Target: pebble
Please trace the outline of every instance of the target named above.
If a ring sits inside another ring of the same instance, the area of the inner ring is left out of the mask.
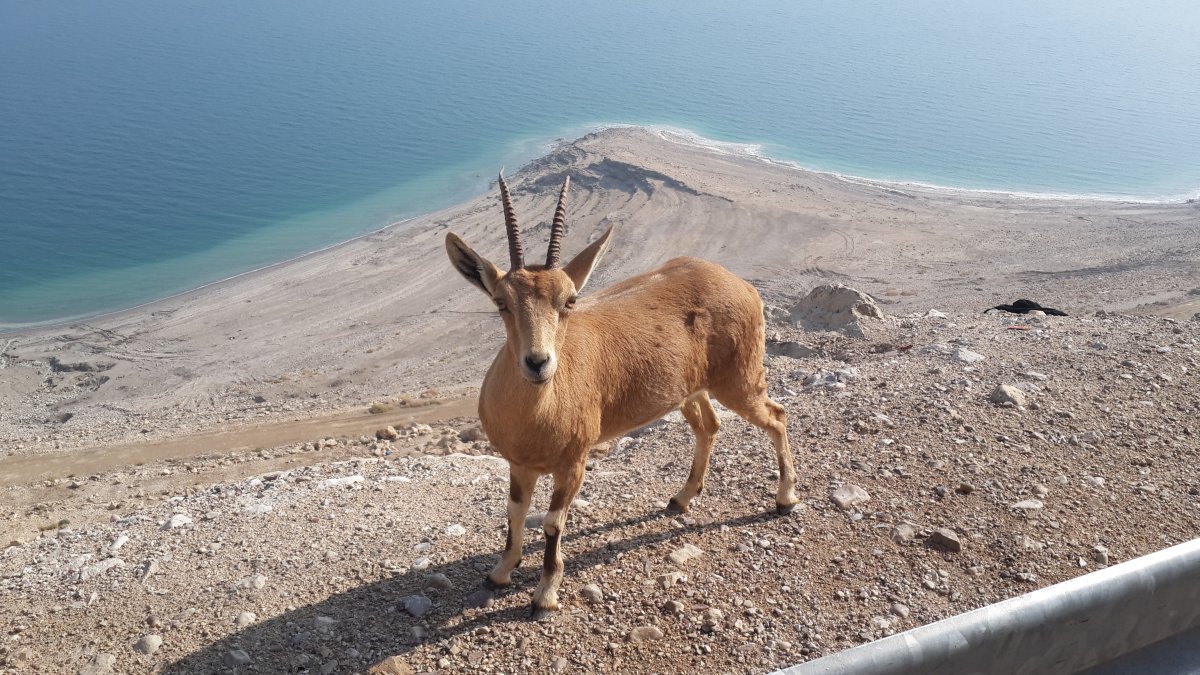
[[[1043,498],[1047,496],[1049,491],[1044,485],[1037,484],[1032,487],[1031,491],[1034,495],[1039,498]]]
[[[927,541],[932,545],[939,547],[951,552],[961,552],[962,546],[957,533],[950,529],[946,528],[939,528],[932,531]]]
[[[235,649],[227,652],[223,660],[227,666],[234,668],[247,665],[251,663],[251,659],[246,651],[239,649]]]
[[[849,510],[853,507],[869,501],[870,497],[866,490],[856,485],[846,484],[834,490],[830,497],[831,501],[836,505],[843,510]]]
[[[362,475],[351,475],[353,476],[336,477],[323,480],[318,483],[318,488],[324,489],[336,487],[352,486],[365,480]]]
[[[1026,511],[1028,512],[1035,511],[1042,509],[1044,505],[1042,501],[1035,499],[1029,499],[1020,501],[1012,505],[1010,508]]]
[[[1103,546],[1097,546],[1093,548],[1093,560],[1101,565],[1109,565],[1109,553],[1107,548]]]
[[[85,581],[91,578],[97,577],[102,575],[114,568],[124,566],[124,561],[119,558],[110,558],[82,568],[79,576],[81,581]]]
[[[647,625],[648,626],[640,626],[636,627],[630,631],[627,637],[628,641],[634,643],[640,643],[658,640],[664,637],[663,631],[656,627]]]
[[[371,666],[367,671],[369,675],[413,675],[414,671],[398,656],[390,656]]]
[[[894,526],[891,533],[891,538],[893,542],[900,544],[911,542],[917,536],[918,528],[913,523],[903,522]]]
[[[191,518],[185,514],[178,513],[171,516],[171,518],[163,525],[162,530],[166,531],[190,525],[193,523]]]
[[[466,534],[466,528],[462,525],[458,523],[454,523],[447,527],[445,531],[446,534],[452,536],[462,536]]]
[[[677,571],[673,571],[658,576],[657,580],[660,586],[664,589],[669,589],[686,579],[686,575]]]
[[[153,655],[162,644],[162,639],[159,635],[149,634],[139,639],[134,645],[134,650],[141,654],[148,655]]]
[[[126,534],[122,534],[110,545],[108,550],[110,554],[116,554],[129,540],[129,536]]]
[[[559,656],[554,658],[552,662],[551,667],[554,672],[561,672],[565,670],[569,665],[567,659],[561,656]]]
[[[598,585],[592,584],[587,584],[581,588],[580,593],[585,599],[588,602],[592,604],[598,604],[603,602],[604,596],[602,589]]]
[[[471,609],[490,608],[494,603],[495,596],[493,592],[486,589],[481,589],[468,594],[464,599],[464,606]]]
[[[423,571],[427,569],[433,564],[429,557],[422,556],[413,561],[412,568],[415,571]]]
[[[990,401],[995,404],[1002,405],[1006,404],[1021,407],[1026,405],[1026,394],[1019,389],[1010,385],[1004,384],[998,384],[989,397]]]
[[[444,573],[434,573],[426,576],[425,579],[426,588],[434,588],[440,590],[451,590],[455,587],[453,583]]]
[[[335,619],[328,616],[317,616],[314,620],[314,628],[320,631],[329,631],[339,622]]]
[[[978,363],[985,360],[985,356],[976,352],[963,348],[959,348],[954,352],[953,357],[956,361],[963,363],[970,364]]]
[[[430,599],[422,595],[411,595],[406,597],[402,600],[405,611],[415,618],[421,618],[427,615],[431,610],[433,605]]]
[[[695,558],[702,556],[704,553],[701,549],[689,543],[673,551],[668,556],[669,560],[678,565],[683,565]]]
[[[898,602],[893,602],[890,607],[891,613],[901,618],[907,619],[910,615],[910,611],[909,607],[902,603]]]
[[[679,615],[683,613],[686,609],[684,604],[675,600],[669,600],[662,607],[662,611],[668,614]]]
[[[234,620],[235,625],[238,627],[246,627],[256,622],[257,618],[256,613],[245,611],[241,611]]]
[[[414,552],[418,554],[426,554],[432,550],[433,546],[430,542],[420,542],[413,547]]]
[[[116,662],[116,657],[108,653],[100,653],[95,655],[78,671],[78,675],[108,675],[113,672],[113,668]]]
[[[258,590],[265,587],[268,578],[261,574],[254,574],[238,581],[235,586],[236,589],[247,590]]]

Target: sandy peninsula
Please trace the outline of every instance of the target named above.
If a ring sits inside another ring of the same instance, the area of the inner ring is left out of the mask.
[[[512,591],[480,596],[478,582],[502,544],[506,471],[475,424],[472,397],[502,338],[502,326],[483,297],[449,268],[442,241],[451,230],[497,261],[506,257],[499,199],[492,193],[319,253],[127,312],[0,337],[0,591],[6,597],[0,672],[722,672],[760,673],[914,627],[1200,536],[1200,320],[1200,204],[1060,199],[876,183],[797,169],[729,148],[705,147],[667,131],[622,127],[566,142],[509,177],[528,250],[541,249],[564,172],[573,180],[564,252],[571,253],[614,224],[617,238],[590,283],[596,288],[683,254],[715,259],[756,284],[768,306],[770,393],[787,407],[803,502],[789,519],[771,515],[770,445],[762,435],[723,410],[709,490],[686,517],[662,515],[662,506],[685,477],[693,442],[685,424],[672,417],[596,453],[565,539],[564,610],[547,625],[523,620],[542,545],[531,531],[524,569]],[[804,330],[787,313],[814,286],[839,283],[871,295],[885,317],[863,322],[860,336]],[[1063,310],[1067,317],[982,314],[983,309],[1021,297]],[[670,555],[686,543],[703,553],[682,564]]]

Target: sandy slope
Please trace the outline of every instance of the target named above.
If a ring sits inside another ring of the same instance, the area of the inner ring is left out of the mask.
[[[683,254],[712,258],[755,281],[770,302],[796,295],[819,281],[845,281],[894,304],[892,311],[930,308],[973,310],[1025,296],[1074,312],[1132,309],[1155,302],[1196,301],[1187,291],[1200,288],[1200,204],[1164,205],[1023,198],[990,194],[964,194],[850,181],[690,145],[665,133],[615,128],[569,143],[511,177],[529,249],[540,249],[564,171],[573,178],[565,251],[575,251],[610,224],[618,225],[617,239],[592,283],[598,286]],[[499,199],[494,193],[309,257],[130,312],[43,330],[0,336],[5,356],[0,357],[0,449],[10,455],[140,439],[158,439],[210,429],[330,413],[432,388],[469,394],[500,341],[500,328],[487,302],[450,270],[444,254],[443,234],[452,228],[485,254],[505,258]]]

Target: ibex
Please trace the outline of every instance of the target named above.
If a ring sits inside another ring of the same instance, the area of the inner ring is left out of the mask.
[[[499,182],[512,267],[505,273],[451,232],[445,242],[453,267],[495,303],[508,337],[485,377],[479,396],[479,417],[488,438],[510,465],[507,544],[502,557],[485,581],[492,588],[507,586],[522,557],[524,523],[538,477],[549,474],[555,479],[550,505],[542,525],[546,540],[543,573],[532,600],[531,616],[541,619],[557,608],[563,565],[559,547],[569,508],[582,485],[589,449],[679,409],[697,437],[689,480],[670,501],[669,509],[682,513],[703,489],[714,437],[720,425],[709,395],[769,434],[775,449],[780,473],[775,501],[779,514],[789,513],[796,503],[795,472],[788,442],[785,410],[766,395],[763,304],[753,286],[715,263],[693,258],[674,258],[655,271],[629,278],[585,298],[578,295],[613,237],[612,227],[565,265],[560,265],[560,243],[564,233],[569,176],[564,180],[553,219],[546,265],[526,265],[510,194],[501,171]]]

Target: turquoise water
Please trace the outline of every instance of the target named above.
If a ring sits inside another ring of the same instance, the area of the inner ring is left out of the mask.
[[[500,164],[515,165],[540,153],[549,141],[612,122],[683,127],[706,137],[761,145],[762,152],[800,165],[868,177],[985,189],[1170,198],[1197,194],[1200,181],[1200,4],[1185,0],[1139,4],[1106,0],[810,3],[806,2],[464,2],[160,1],[8,0],[0,4],[0,326],[45,321],[131,306],[303,253],[481,192]]]

